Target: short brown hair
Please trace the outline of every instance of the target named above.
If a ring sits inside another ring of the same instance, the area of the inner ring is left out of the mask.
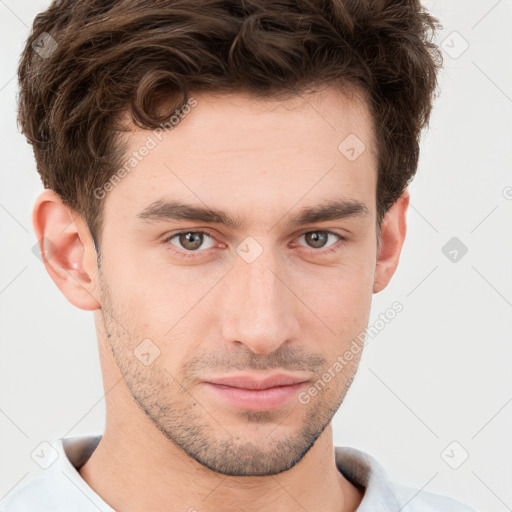
[[[426,11],[418,0],[204,0],[55,0],[47,10],[37,15],[22,54],[18,74],[20,87],[18,120],[22,131],[33,146],[38,171],[45,187],[57,191],[63,202],[85,217],[98,250],[102,221],[101,200],[92,192],[106,183],[121,165],[124,150],[119,137],[123,130],[117,121],[122,113],[129,112],[136,127],[154,130],[186,103],[194,92],[247,92],[261,98],[279,98],[296,95],[314,86],[329,85],[342,89],[355,86],[364,93],[373,120],[378,163],[376,208],[379,227],[385,213],[400,196],[416,172],[419,155],[419,138],[421,131],[428,123],[437,85],[437,72],[443,57],[432,39],[440,22]],[[161,107],[164,103],[170,107],[164,112]]]

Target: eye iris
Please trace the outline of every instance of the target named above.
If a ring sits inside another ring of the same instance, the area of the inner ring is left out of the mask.
[[[202,245],[204,237],[203,233],[199,232],[187,232],[179,234],[179,240],[182,247],[191,251],[198,249]],[[315,248],[322,248],[326,243],[328,239],[328,233],[320,231],[309,232],[304,235],[308,244]]]
[[[198,232],[189,232],[180,234],[179,239],[181,245],[186,249],[190,250],[194,250],[200,247],[203,242],[203,235]]]
[[[324,246],[327,241],[328,237],[328,233],[318,232],[309,232],[311,233],[306,233],[305,236],[307,243],[311,245],[316,248],[320,248]]]

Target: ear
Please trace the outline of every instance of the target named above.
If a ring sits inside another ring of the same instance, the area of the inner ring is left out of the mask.
[[[383,220],[381,228],[381,244],[378,253],[377,258],[373,291],[375,293],[382,291],[389,283],[398,265],[399,259],[406,234],[406,217],[410,196],[407,188],[388,211]]]
[[[48,273],[68,301],[80,309],[92,311],[100,308],[100,303],[97,297],[97,255],[93,240],[86,223],[76,212],[63,203],[59,195],[52,190],[46,188],[37,198],[33,209],[32,222],[39,245],[42,260]]]

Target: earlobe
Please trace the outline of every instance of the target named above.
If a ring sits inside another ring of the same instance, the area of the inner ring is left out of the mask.
[[[377,293],[383,290],[389,283],[398,265],[399,260],[406,234],[406,216],[410,198],[407,188],[395,203],[391,207],[383,219],[381,233],[381,244],[378,252],[376,266],[373,293]]]
[[[34,229],[39,245],[42,260],[50,276],[69,302],[78,308],[90,311],[101,308],[96,294],[97,272],[95,247],[86,224],[75,212],[64,204],[59,196],[54,191],[46,189],[38,196],[34,205],[32,219]]]

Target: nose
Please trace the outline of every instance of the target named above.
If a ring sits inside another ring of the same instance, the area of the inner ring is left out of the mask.
[[[243,343],[255,354],[266,354],[272,352],[288,341],[296,339],[299,332],[298,307],[299,300],[287,286],[287,280],[283,271],[279,269],[274,258],[264,253],[255,261],[249,264],[242,259],[235,261],[235,266],[226,278],[225,291],[223,295],[222,314],[223,335],[225,340]]]

